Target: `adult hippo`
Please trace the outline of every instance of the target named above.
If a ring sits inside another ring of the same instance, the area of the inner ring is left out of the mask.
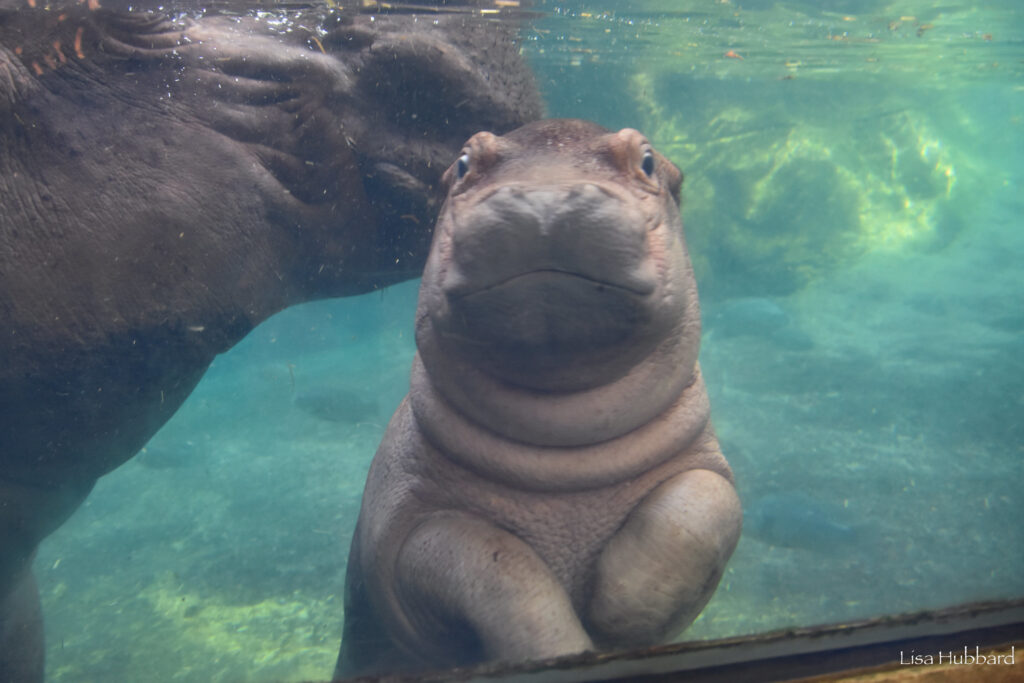
[[[274,312],[303,300],[360,293],[417,275],[426,255],[439,175],[466,136],[483,127],[510,129],[539,115],[538,98],[508,28],[463,14],[429,17],[316,13],[169,19],[151,14],[119,14],[80,5],[57,10],[14,9],[0,0],[0,467],[0,681],[36,680],[42,678],[42,637],[37,593],[29,567],[38,542],[62,523],[84,499],[98,477],[128,460],[182,404],[213,359]]]
[[[678,204],[682,174],[634,129],[614,133],[582,120],[533,122],[503,137],[475,134],[444,178],[448,188],[420,289],[411,390],[392,419],[370,470],[348,564],[345,633],[336,674],[376,674],[499,659],[541,658],[592,649],[657,643],[689,625],[712,595],[740,534],[741,512],[731,473],[711,427],[707,394],[697,362],[700,326],[696,284],[684,244]]]

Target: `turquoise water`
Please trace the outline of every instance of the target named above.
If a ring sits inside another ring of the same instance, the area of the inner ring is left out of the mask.
[[[523,27],[524,56],[532,63],[552,114],[639,128],[686,173],[683,214],[704,308],[703,363],[718,431],[746,509],[747,529],[712,602],[684,638],[712,638],[1024,594],[1024,493],[1024,268],[1024,16],[1013,0],[974,8],[970,2],[665,2],[543,3]],[[42,546],[36,564],[46,617],[49,680],[277,681],[327,678],[341,637],[343,568],[367,468],[391,412],[406,390],[417,282],[410,282],[373,295],[303,305],[274,316],[216,362],[189,401],[137,458],[101,480],[85,505]]]

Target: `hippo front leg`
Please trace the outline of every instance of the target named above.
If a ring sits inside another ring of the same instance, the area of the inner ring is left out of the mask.
[[[739,539],[742,515],[740,502],[733,486],[726,478],[710,470],[694,469],[674,476],[653,490],[632,512],[623,526],[609,542],[599,560],[594,594],[589,615],[597,641],[639,645],[661,641],[688,626],[708,602]]]
[[[593,649],[593,645],[572,606],[568,595],[550,569],[531,547],[513,535],[481,519],[464,515],[446,515],[432,518],[419,526],[410,534],[399,556],[397,578],[399,597],[420,634],[442,635],[446,642],[437,646],[446,649],[461,647],[463,658],[467,648],[479,647],[480,659],[520,660],[544,658]],[[452,635],[467,628],[472,632],[467,643]]]
[[[44,681],[44,656],[43,629],[38,590],[34,576],[30,568],[26,567],[13,583],[13,588],[5,595],[0,593],[0,681],[16,683],[32,683]]]

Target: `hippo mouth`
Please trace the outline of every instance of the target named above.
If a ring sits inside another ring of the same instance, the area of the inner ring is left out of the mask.
[[[472,286],[467,283],[449,289],[447,293],[450,301],[454,301],[482,294],[498,288],[523,286],[528,287],[544,282],[554,285],[560,281],[565,283],[577,281],[581,284],[590,284],[598,295],[606,290],[614,290],[624,294],[629,294],[642,297],[651,294],[655,288],[654,283],[635,278],[630,281],[618,282],[605,278],[599,278],[580,272],[550,267],[542,267],[505,276],[498,280],[480,285]]]
[[[537,363],[548,357],[552,364],[563,363],[565,353],[575,357],[585,350],[608,349],[624,343],[645,327],[651,316],[650,293],[655,289],[608,278],[596,278],[584,273],[545,267],[504,276],[488,283],[447,292],[448,311],[441,326],[445,333],[492,355],[501,356],[505,365],[513,358]]]

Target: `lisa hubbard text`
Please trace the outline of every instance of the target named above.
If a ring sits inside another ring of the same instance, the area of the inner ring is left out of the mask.
[[[908,655],[900,650],[900,664],[907,665],[918,665],[949,664],[953,665],[974,664],[992,664],[1015,665],[1015,646],[1012,646],[1009,653],[999,654],[981,654],[979,645],[975,647],[974,653],[970,653],[966,645],[962,653],[951,651],[939,652],[935,655],[929,654],[917,654],[912,649]]]

